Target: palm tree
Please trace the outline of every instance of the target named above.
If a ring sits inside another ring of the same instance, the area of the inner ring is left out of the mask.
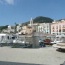
[[[18,25],[15,21],[15,33],[17,33],[17,25]]]

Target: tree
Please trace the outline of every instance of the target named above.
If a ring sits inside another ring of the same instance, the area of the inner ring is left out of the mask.
[[[0,26],[0,30],[2,31],[3,29],[7,29],[8,27],[8,25],[4,25],[6,26]]]
[[[17,27],[18,25],[15,21],[15,34],[17,31]]]

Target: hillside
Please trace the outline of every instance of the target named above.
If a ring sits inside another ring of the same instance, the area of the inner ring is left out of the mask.
[[[52,19],[48,17],[39,16],[33,19],[33,23],[52,23],[53,19]],[[27,25],[30,21],[23,23],[23,25]]]
[[[46,17],[41,16],[37,17],[34,19],[33,20],[34,23],[52,23],[53,19]]]
[[[4,26],[0,26],[0,30],[7,29],[8,25]]]

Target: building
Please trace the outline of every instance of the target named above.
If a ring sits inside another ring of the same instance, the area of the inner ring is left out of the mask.
[[[50,34],[51,32],[51,24],[49,23],[39,23],[38,27],[37,32],[42,32],[46,34]]]
[[[30,24],[27,25],[33,27],[36,32],[42,32],[48,34],[52,33],[51,32],[51,23],[33,23],[33,19],[31,17]]]
[[[32,27],[28,26],[23,26],[22,29],[18,34],[32,34],[34,30]]]
[[[27,25],[33,28],[36,33],[38,28],[39,23],[33,23],[33,19],[31,17],[30,23]]]
[[[22,24],[18,24],[16,28],[16,31],[19,32],[20,32],[22,28]]]
[[[2,30],[2,33],[14,33],[15,31],[15,26],[8,26],[7,28]]]
[[[54,21],[51,25],[51,34],[60,35],[65,35],[65,20],[60,20],[58,21]]]
[[[8,31],[6,32],[11,33],[15,33],[15,26],[8,26],[8,30],[7,28]]]

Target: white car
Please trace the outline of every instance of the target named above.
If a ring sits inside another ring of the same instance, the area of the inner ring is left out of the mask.
[[[54,44],[62,42],[62,40],[60,41],[55,40],[55,41],[49,43]]]

